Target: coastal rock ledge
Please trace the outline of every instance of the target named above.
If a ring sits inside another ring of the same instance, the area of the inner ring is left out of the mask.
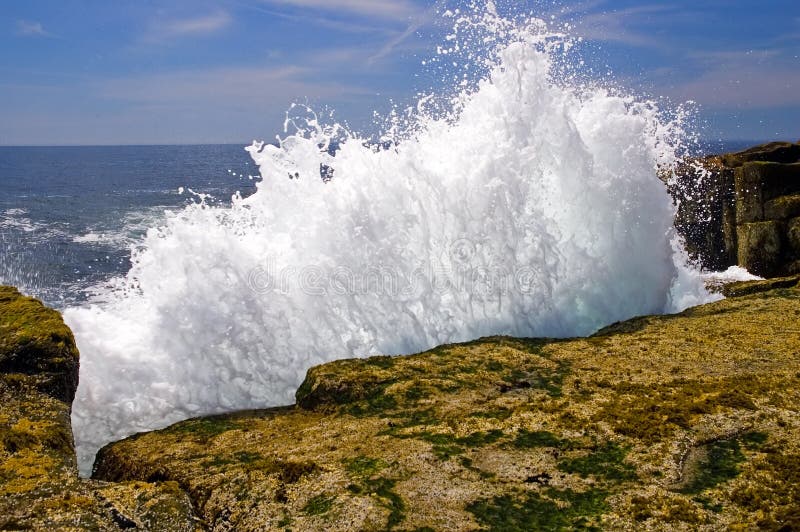
[[[79,358],[72,333],[57,312],[47,308],[37,300],[23,296],[14,288],[0,286],[0,531],[24,530],[61,531],[142,529],[186,531],[199,530],[190,499],[176,482],[146,483],[141,482],[111,483],[79,479],[70,420],[71,404],[77,388]]]
[[[311,369],[297,393],[297,405],[190,420],[105,446],[98,455],[92,480],[77,479],[68,419],[70,394],[36,372],[57,367],[70,371],[77,356],[71,336],[55,313],[5,287],[0,298],[1,425],[0,529],[82,530],[86,529],[362,531],[517,530],[800,530],[800,277],[728,285],[724,291],[730,298],[675,315],[642,317],[609,326],[588,338],[561,340],[491,337],[408,356],[338,361]],[[25,352],[48,361],[5,367],[33,333],[46,348]],[[36,328],[26,316],[46,319]]]

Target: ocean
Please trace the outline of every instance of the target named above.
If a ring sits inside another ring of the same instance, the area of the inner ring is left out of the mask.
[[[208,203],[228,206],[234,193],[249,195],[255,191],[258,172],[243,145],[205,145],[201,146],[97,146],[75,147],[0,147],[0,283],[13,285],[59,309],[85,302],[96,290],[91,289],[129,271],[131,251],[142,239],[148,229],[159,225],[166,212],[183,208],[198,198],[187,191],[208,195]]]

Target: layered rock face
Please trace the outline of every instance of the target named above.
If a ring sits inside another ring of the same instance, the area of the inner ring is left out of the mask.
[[[111,481],[175,481],[188,492],[209,530],[380,531],[672,530],[800,530],[800,277],[726,286],[730,299],[689,310],[679,315],[644,317],[611,326],[588,338],[566,340],[487,338],[464,344],[443,346],[418,355],[339,361],[311,369],[297,393],[297,406],[196,419],[109,445],[98,454],[94,477]]]
[[[60,315],[34,299],[23,296],[13,288],[0,286],[0,530],[114,530],[131,529],[192,531],[198,528],[190,500],[176,483],[137,483],[113,484],[79,479],[70,420],[71,404],[77,387],[79,357],[72,334],[63,322]]]
[[[677,170],[670,181],[670,191],[678,204],[676,226],[685,239],[690,255],[709,269],[719,270],[738,264],[759,276],[770,277],[800,273],[800,144],[773,142],[740,152],[688,161]]]

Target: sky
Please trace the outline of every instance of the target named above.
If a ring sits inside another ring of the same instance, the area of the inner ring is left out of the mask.
[[[337,119],[368,135],[375,128],[373,113],[386,113],[392,104],[408,105],[419,91],[436,90],[437,77],[420,65],[433,55],[444,34],[440,9],[465,5],[457,0],[28,0],[0,0],[0,145],[164,144],[247,143],[254,139],[270,140],[282,131],[286,111],[294,101],[333,111]],[[671,102],[697,101],[699,131],[704,138],[727,140],[800,140],[800,3],[796,0],[639,0],[524,0],[501,2],[501,9],[530,12],[549,21],[572,23],[574,36],[584,37],[587,67],[596,72],[613,72],[614,81],[636,93],[666,98]]]

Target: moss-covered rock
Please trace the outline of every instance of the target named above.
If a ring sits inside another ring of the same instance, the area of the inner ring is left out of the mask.
[[[347,360],[331,363],[327,365],[315,367],[308,371],[306,378],[299,388],[296,394],[297,405],[305,409],[313,410],[322,406],[328,406],[350,404],[380,397],[387,386],[397,379],[390,371],[393,364],[391,357],[375,357],[365,361],[357,360]],[[343,375],[358,375],[358,379],[350,378],[342,378]]]
[[[800,287],[800,275],[797,275],[789,277],[731,283],[727,284],[722,287],[722,294],[726,297],[737,297],[779,289],[786,288],[796,288]]]
[[[724,154],[720,157],[723,164],[728,167],[733,168],[739,167],[748,162],[755,162],[760,161],[782,163],[786,164],[800,161],[800,143],[783,142],[779,141],[755,146],[739,152]]]
[[[30,383],[35,383],[38,389],[60,400],[71,403],[77,390],[79,358],[73,335],[59,314],[47,308],[40,302],[32,298],[23,297],[15,288],[0,286],[0,374],[26,374]]]
[[[492,337],[404,357],[341,361],[312,369],[297,396],[301,406],[192,420],[109,445],[99,454],[94,477],[110,481],[171,480],[187,491],[205,523],[214,530],[560,530],[584,528],[618,530],[711,530],[794,529],[800,504],[797,461],[800,452],[800,290],[797,278],[737,286],[739,296],[670,316],[649,316],[614,325],[589,338],[556,341]]]
[[[116,530],[134,528],[145,530],[196,530],[201,528],[188,496],[173,483],[146,484],[140,483],[110,484],[78,478],[70,419],[71,403],[77,387],[78,354],[73,337],[58,313],[8,287],[0,287],[0,530]]]

